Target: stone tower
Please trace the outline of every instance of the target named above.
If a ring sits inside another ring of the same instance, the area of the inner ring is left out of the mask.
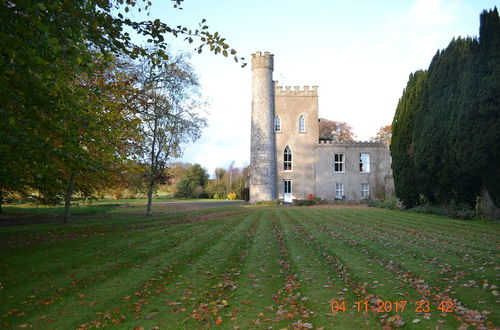
[[[251,126],[251,144],[250,167],[250,202],[255,203],[260,201],[273,200],[277,200],[276,187],[276,155],[274,126],[275,103],[274,84],[272,76],[273,70],[273,55],[268,52],[263,53],[257,52],[252,55],[252,103]]]

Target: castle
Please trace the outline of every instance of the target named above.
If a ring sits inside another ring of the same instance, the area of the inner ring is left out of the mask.
[[[317,86],[306,86],[302,89],[298,86],[281,88],[273,79],[274,56],[268,52],[252,54],[252,102],[250,180],[250,203],[256,203],[260,201],[277,200],[291,202],[295,199],[306,199],[310,193],[325,200],[340,200],[357,201],[370,198],[381,199],[393,194],[394,187],[391,169],[391,160],[389,150],[384,144],[376,142],[338,142],[319,139],[318,98]]]

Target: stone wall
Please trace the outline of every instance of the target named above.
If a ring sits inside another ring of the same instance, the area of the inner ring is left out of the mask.
[[[347,143],[319,143],[315,145],[316,155],[316,190],[317,196],[329,200],[335,200],[335,189],[337,183],[344,185],[344,194],[346,200],[350,200],[357,201],[361,199],[361,184],[369,184],[369,194],[371,199],[382,199],[393,193],[392,182],[392,174],[390,166],[391,162],[389,150],[382,143],[364,142],[349,142]],[[367,173],[360,172],[359,168],[360,154],[365,153],[370,154],[370,171]],[[344,154],[344,173],[335,173],[334,168],[334,153]]]
[[[315,194],[315,155],[314,146],[317,142],[319,134],[318,119],[318,99],[317,86],[310,87],[306,86],[302,88],[296,85],[293,89],[289,86],[283,87],[275,86],[275,105],[276,115],[280,117],[281,121],[281,131],[275,133],[276,137],[276,146],[277,172],[278,176],[277,183],[278,198],[283,199],[283,180],[292,180],[292,193],[294,199],[305,199],[309,193]],[[287,145],[292,149],[292,171],[284,171],[284,150]],[[305,132],[299,132],[299,120],[300,116],[304,116],[305,122]]]
[[[254,203],[267,200],[276,200],[276,150],[273,127],[274,119],[274,83],[272,78],[273,68],[273,55],[268,52],[263,53],[257,52],[252,55],[252,112],[251,119],[250,182],[250,202]]]

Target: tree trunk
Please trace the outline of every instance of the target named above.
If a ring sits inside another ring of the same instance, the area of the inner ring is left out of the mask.
[[[152,199],[154,187],[154,183],[150,181],[147,194],[148,199],[147,210],[147,216],[152,216]]]
[[[3,198],[2,191],[0,188],[0,214],[2,214],[2,208]]]
[[[65,197],[65,210],[64,223],[67,223],[71,221],[71,208],[70,210],[71,205],[71,201],[74,188],[74,174],[72,173],[70,177],[69,185],[68,186]]]

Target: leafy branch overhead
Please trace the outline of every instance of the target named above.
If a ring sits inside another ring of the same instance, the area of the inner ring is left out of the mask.
[[[139,6],[138,1],[130,1],[118,0],[115,5],[115,9],[119,10],[123,9],[124,13],[118,13],[117,18],[112,18],[118,27],[125,26],[130,27],[138,33],[148,38],[147,42],[155,45],[156,51],[153,55],[154,60],[156,64],[160,64],[161,59],[168,60],[168,55],[165,51],[168,44],[165,40],[165,35],[170,34],[176,38],[184,36],[183,40],[191,44],[197,39],[199,43],[194,49],[200,54],[206,47],[215,54],[221,54],[226,57],[231,55],[236,63],[241,63],[242,68],[247,65],[244,58],[237,55],[237,51],[229,46],[225,38],[221,36],[218,32],[211,32],[205,18],[199,23],[197,28],[193,29],[180,25],[173,26],[158,19],[137,22],[126,16],[130,13],[130,7],[137,7],[138,12],[143,11]],[[124,40],[116,43],[117,49],[121,50],[129,54],[133,57],[140,55],[145,56],[148,51],[144,47],[132,44],[130,35],[120,29],[119,39]],[[182,10],[181,4],[184,0],[171,0],[175,9]],[[149,10],[152,4],[151,1],[141,0],[145,4],[144,10]]]

